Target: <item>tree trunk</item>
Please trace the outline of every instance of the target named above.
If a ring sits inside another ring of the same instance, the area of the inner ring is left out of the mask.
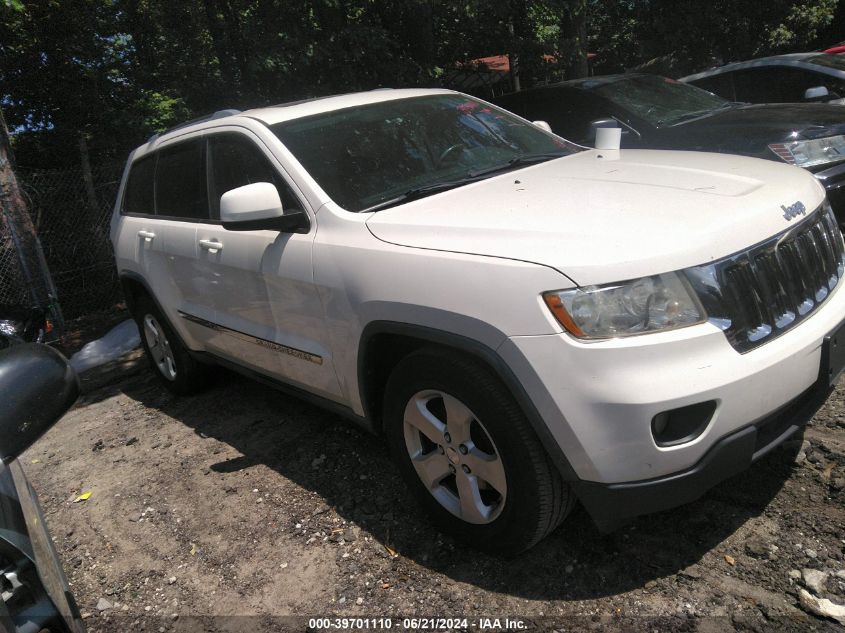
[[[18,230],[35,235],[35,229],[32,223],[13,168],[13,156],[8,131],[2,111],[0,109],[0,206],[4,215],[17,225]]]
[[[255,90],[251,83],[251,73],[249,61],[249,51],[241,32],[241,27],[239,14],[233,8],[229,0],[223,0],[220,7],[224,17],[223,26],[228,49],[232,52],[237,63],[238,75],[238,80],[241,91],[246,93],[243,97],[250,97]]]
[[[17,257],[25,286],[21,291],[29,293],[32,304],[38,306],[46,305],[47,297],[44,296],[44,290],[36,281],[35,261],[29,255],[27,246],[36,233],[32,223],[13,168],[13,157],[9,135],[4,116],[0,109],[0,208],[2,212],[1,220],[5,231],[11,238]],[[6,276],[10,271],[0,271]]]
[[[87,142],[84,132],[80,131],[78,136],[79,142],[80,161],[89,205],[93,217],[97,216],[99,209],[99,204],[97,198],[92,175],[89,157]]]
[[[513,91],[517,92],[521,91],[521,87],[519,61],[519,56],[517,42],[515,35],[514,21],[512,16],[508,24],[508,28],[510,39],[508,56],[509,66],[509,72]]]
[[[208,30],[220,67],[222,79],[226,89],[232,94],[238,94],[239,83],[237,75],[227,43],[225,29],[218,15],[219,8],[216,0],[204,0],[203,4],[208,24]]]
[[[561,34],[563,41],[561,45],[562,59],[560,60],[565,73],[565,79],[574,79],[588,76],[587,41],[587,0],[569,0],[566,7],[561,16]]]
[[[45,309],[56,330],[56,335],[64,336],[64,323],[60,307],[58,303],[56,290],[35,229],[30,216],[13,168],[13,155],[7,126],[0,108],[0,212],[0,220],[7,228],[14,242],[22,272],[34,305]]]

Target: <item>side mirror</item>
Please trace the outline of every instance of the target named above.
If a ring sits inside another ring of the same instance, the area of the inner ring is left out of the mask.
[[[22,344],[0,351],[0,447],[0,460],[7,464],[16,458],[28,448],[59,419],[75,402],[79,393],[79,386],[76,374],[62,355],[48,346],[37,344]]]
[[[535,120],[537,121],[532,121],[533,125],[549,133],[553,133],[552,129],[548,122],[541,120]]]
[[[819,101],[827,99],[830,96],[828,88],[824,86],[817,86],[806,89],[804,93],[804,101]]]
[[[287,213],[283,211],[282,203],[276,186],[268,182],[258,182],[239,187],[226,192],[220,198],[220,216],[224,229],[235,231],[270,230],[289,232],[306,232],[308,227],[307,215],[302,210],[293,210]]]

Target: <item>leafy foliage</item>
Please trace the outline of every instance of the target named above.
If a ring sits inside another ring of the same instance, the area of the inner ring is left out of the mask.
[[[590,15],[592,28],[589,46],[600,53],[595,70],[603,72],[615,72],[653,61],[651,66],[668,74],[682,75],[709,66],[773,54],[810,50],[827,44],[818,37],[831,26],[840,0],[715,0],[704,4],[695,0],[591,0]],[[837,25],[842,38],[844,24]]]
[[[119,159],[152,132],[219,108],[255,106],[376,87],[434,86],[458,63],[490,55],[509,54],[518,69],[521,86],[586,74],[586,50],[598,54],[593,65],[597,72],[621,71],[655,59],[667,62],[652,67],[678,73],[725,61],[806,48],[845,39],[842,0],[716,0],[707,4],[694,0],[522,0],[221,0],[0,0],[0,102],[13,133],[18,163],[44,167],[79,165],[83,145],[95,164]]]

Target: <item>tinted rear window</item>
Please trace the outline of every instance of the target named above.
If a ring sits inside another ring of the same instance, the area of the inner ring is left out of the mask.
[[[733,72],[724,73],[689,82],[691,84],[720,96],[731,101],[737,101],[734,91],[733,82]]]
[[[123,211],[127,213],[155,214],[153,184],[156,160],[154,155],[137,160],[131,167],[124,196]]]
[[[155,182],[156,211],[158,215],[182,218],[209,218],[204,157],[204,139],[195,139],[161,150],[159,154]]]

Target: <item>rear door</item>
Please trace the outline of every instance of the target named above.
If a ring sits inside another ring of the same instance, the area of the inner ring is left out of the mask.
[[[302,196],[296,193],[272,156],[259,139],[246,130],[212,132],[208,136],[208,168],[211,221],[197,224],[197,259],[204,287],[212,299],[215,309],[214,326],[224,335],[215,340],[215,353],[276,378],[302,386],[328,397],[339,396],[340,390],[329,354],[329,344],[321,302],[313,284],[312,261],[312,245],[316,229],[313,224],[308,234],[283,233],[276,231],[227,231],[219,222],[220,196],[229,190],[256,182],[270,182],[276,186],[285,210],[307,209]]]
[[[181,331],[188,331],[194,347],[207,348],[215,333],[181,317],[186,313],[210,320],[215,319],[215,310],[197,265],[196,231],[199,222],[207,221],[209,217],[205,156],[205,141],[200,133],[189,137],[176,139],[165,144],[159,149],[155,175],[155,202],[157,219],[164,225],[161,230],[164,272],[155,278],[154,291],[171,322]]]
[[[152,285],[159,285],[161,280],[166,278],[166,266],[164,256],[164,229],[166,225],[155,214],[154,183],[157,155],[153,153],[145,156],[133,162],[130,168],[122,201],[120,229],[115,246],[116,253],[125,255],[125,261],[121,261],[121,266],[132,268]]]

